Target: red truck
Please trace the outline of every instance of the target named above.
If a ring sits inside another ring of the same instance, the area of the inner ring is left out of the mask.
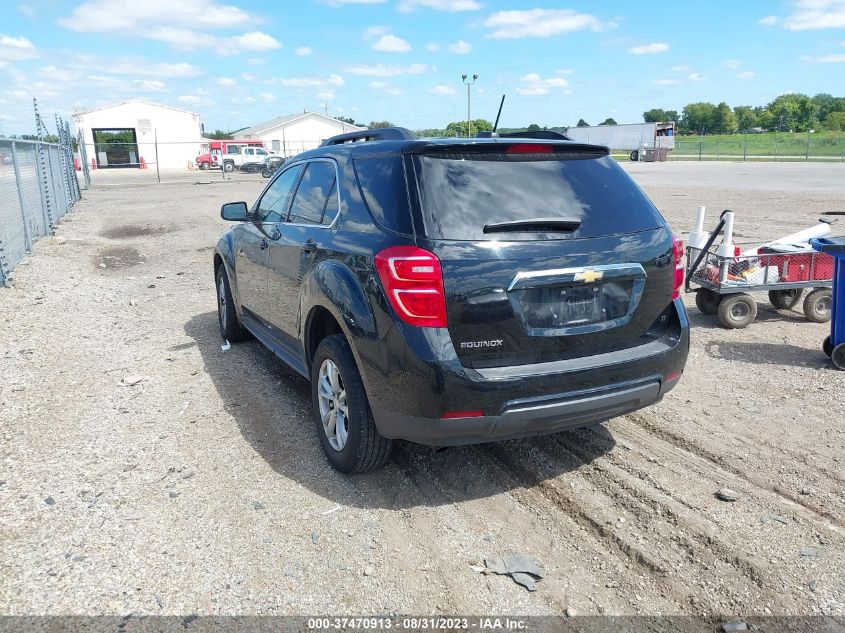
[[[263,148],[262,141],[254,139],[244,140],[232,139],[234,140],[211,140],[208,144],[208,151],[196,157],[195,162],[197,166],[200,170],[206,170],[213,167],[220,168],[225,162],[225,156],[240,156],[241,148],[248,147]],[[232,160],[233,168],[236,161]]]

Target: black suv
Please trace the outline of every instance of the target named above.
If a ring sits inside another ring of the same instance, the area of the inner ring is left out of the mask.
[[[679,294],[683,279],[682,247],[652,203],[602,147],[545,138],[417,139],[401,127],[342,135],[285,163],[250,209],[244,202],[223,205],[221,217],[238,223],[219,240],[214,258],[221,335],[233,343],[251,334],[311,382],[316,429],[330,463],[342,472],[361,472],[381,466],[389,457],[392,438],[443,446],[539,435],[601,422],[659,401],[680,379],[688,353],[689,326]]]

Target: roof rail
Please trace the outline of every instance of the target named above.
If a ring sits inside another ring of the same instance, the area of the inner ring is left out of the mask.
[[[525,138],[532,139],[555,140],[572,140],[571,138],[563,134],[549,130],[539,130],[537,131],[509,132],[510,133],[499,133],[498,136],[502,138]]]
[[[384,140],[412,140],[416,138],[410,131],[405,128],[399,127],[390,127],[388,128],[378,128],[365,130],[337,135],[323,141],[321,147],[357,142]]]

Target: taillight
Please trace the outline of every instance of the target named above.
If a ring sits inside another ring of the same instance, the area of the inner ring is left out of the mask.
[[[447,327],[447,319],[445,298],[440,261],[433,253],[414,246],[399,246],[388,248],[378,253],[375,257],[377,271],[390,303],[397,315],[407,324],[424,327]]]
[[[544,144],[523,143],[521,144],[515,144],[508,147],[506,151],[507,154],[538,154],[553,153],[554,149],[552,145]]]
[[[674,285],[672,299],[680,298],[680,292],[684,282],[684,275],[685,271],[684,262],[684,244],[682,239],[673,235],[673,251],[674,273]]]

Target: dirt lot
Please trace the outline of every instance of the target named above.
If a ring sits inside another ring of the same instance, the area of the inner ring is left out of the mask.
[[[93,187],[57,232],[64,240],[42,240],[14,274],[14,287],[0,291],[0,613],[231,614],[411,613],[584,614],[845,614],[845,374],[831,370],[819,349],[828,327],[809,323],[797,312],[777,312],[761,299],[759,320],[745,331],[725,331],[688,304],[694,329],[689,365],[682,383],[663,403],[599,427],[532,440],[445,450],[403,444],[383,471],[349,478],[331,471],[321,453],[309,413],[309,387],[255,341],[220,350],[211,267],[212,246],[226,226],[217,215],[221,201],[255,198],[264,182],[259,176],[205,185],[182,183],[117,187],[98,172]],[[678,231],[688,232],[696,205],[737,210],[737,230],[745,241],[777,236],[812,223],[822,210],[845,210],[845,165],[669,163],[627,166]],[[470,566],[481,558],[512,553],[531,554],[547,575],[533,594],[504,577],[479,575]],[[713,494],[725,485],[741,494],[735,503],[720,501]],[[129,375],[144,376],[136,386],[121,385]]]

